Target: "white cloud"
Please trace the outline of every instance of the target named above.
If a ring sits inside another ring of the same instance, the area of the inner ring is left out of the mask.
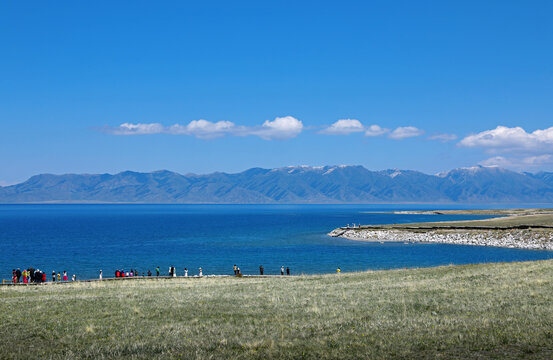
[[[496,155],[481,162],[484,165],[495,165],[516,170],[536,170],[553,167],[553,127],[545,129],[539,129],[529,133],[521,127],[513,127],[497,126],[496,128],[467,136],[458,143],[458,147],[477,148],[482,148],[488,153]]]
[[[549,154],[544,154],[542,155],[534,156],[530,156],[523,159],[524,163],[530,166],[538,166],[550,164],[553,164],[553,155]]]
[[[445,133],[441,134],[435,134],[428,137],[429,140],[434,140],[442,142],[446,142],[455,140],[459,137],[458,136],[454,134],[450,134]]]
[[[319,133],[323,134],[334,135],[345,135],[356,132],[361,132],[365,131],[363,124],[359,120],[353,119],[340,119],[331,125],[319,132]]]
[[[206,120],[201,119],[199,120],[194,120],[185,126],[178,124],[173,125],[167,129],[167,133],[178,135],[191,135],[201,139],[211,139],[223,136],[227,134],[231,134],[237,128],[233,122],[227,121],[210,122]]]
[[[537,130],[531,133],[526,132],[522,127],[515,127],[511,128],[503,126],[499,126],[494,129],[485,131],[475,134],[470,135],[461,140],[458,145],[462,147],[477,147],[484,148],[492,152],[524,150],[528,152],[537,153],[549,151],[553,150],[553,127],[542,130]]]
[[[271,121],[266,120],[259,129],[245,127],[242,131],[245,135],[256,135],[266,140],[279,139],[286,139],[295,137],[300,134],[303,129],[303,123],[299,120],[291,116],[287,116],[283,117],[278,117]]]
[[[155,134],[162,133],[164,130],[163,124],[155,123],[144,124],[140,123],[135,124],[129,123],[124,123],[116,127],[112,127],[104,129],[109,133],[115,135],[140,135]]]
[[[498,166],[503,168],[507,168],[517,170],[534,170],[543,166],[548,165],[553,165],[553,155],[549,154],[545,154],[541,155],[522,157],[513,157],[495,156],[491,158],[485,160],[479,163],[480,165],[489,166]]]
[[[397,128],[388,135],[388,137],[392,139],[399,140],[407,138],[414,137],[422,135],[424,131],[415,127],[411,126],[406,126],[408,127],[399,127]]]
[[[366,127],[358,120],[354,119],[340,119],[331,125],[327,127],[319,132],[320,134],[337,135],[347,135],[352,133],[361,132],[365,132],[365,136],[372,137],[380,136],[385,134],[389,132],[389,129],[383,128],[378,125],[374,124]]]
[[[485,160],[478,163],[479,165],[488,166],[498,166],[504,168],[512,168],[514,163],[510,160],[504,157],[500,156],[496,156]]]
[[[374,124],[366,128],[365,135],[365,136],[372,137],[384,135],[384,134],[389,132],[390,130],[386,128],[383,128],[378,125]]]
[[[286,139],[295,137],[301,133],[303,129],[303,123],[299,120],[291,116],[276,117],[273,121],[266,121],[260,126],[249,127],[247,126],[238,126],[232,122],[226,121],[211,122],[203,119],[190,121],[187,125],[176,124],[166,127],[158,123],[144,124],[140,124],[124,123],[116,127],[105,127],[101,130],[109,134],[125,136],[126,135],[143,135],[164,133],[166,134],[194,136],[201,139],[211,139],[227,135],[242,136],[248,136],[252,135],[260,137],[267,140],[278,139]]]

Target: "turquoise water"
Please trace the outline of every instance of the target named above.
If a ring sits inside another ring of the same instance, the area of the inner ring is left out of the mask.
[[[237,264],[245,274],[257,274],[260,263],[264,265],[266,275],[280,273],[280,266],[290,267],[292,274],[332,273],[339,267],[344,271],[436,266],[440,265],[549,259],[553,257],[553,252],[440,244],[366,243],[328,237],[327,233],[337,227],[350,223],[375,224],[474,219],[483,216],[402,215],[379,213],[361,213],[365,211],[419,209],[435,209],[437,206],[299,205],[56,205],[0,205],[0,272],[4,280],[10,278],[12,268],[37,267],[47,273],[67,270],[69,274],[77,274],[79,279],[95,278],[101,268],[106,276],[112,276],[116,268],[137,268],[141,273],[159,266],[165,275],[169,266],[174,265],[178,275],[182,275],[184,267],[189,268],[189,275],[196,275],[200,266],[205,274],[232,274],[232,264]]]

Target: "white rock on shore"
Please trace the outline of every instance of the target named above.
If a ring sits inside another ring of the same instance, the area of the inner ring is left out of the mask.
[[[401,230],[377,230],[367,229],[353,230],[335,229],[327,235],[338,237],[343,237],[351,240],[364,241],[386,241],[409,242],[445,243],[452,244],[505,247],[510,248],[553,250],[553,232],[540,230],[490,230],[486,231],[476,230],[454,230],[450,231],[438,230],[433,230],[421,232],[417,232]]]

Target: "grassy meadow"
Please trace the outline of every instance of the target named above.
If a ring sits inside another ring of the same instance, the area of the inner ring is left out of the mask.
[[[372,225],[362,226],[363,229],[371,228],[372,229],[401,229],[405,228],[412,229],[418,227],[431,228],[435,229],[452,227],[462,229],[465,227],[496,227],[499,229],[503,228],[507,229],[511,227],[522,226],[526,226],[530,227],[535,226],[553,226],[553,213],[547,214],[518,215],[476,220],[450,221],[431,222],[421,223],[390,224],[382,225]]]
[[[553,260],[540,262],[489,264],[308,276],[259,278],[139,279],[36,286],[0,286],[0,359],[108,359],[192,359],[389,359],[512,358],[553,359]]]

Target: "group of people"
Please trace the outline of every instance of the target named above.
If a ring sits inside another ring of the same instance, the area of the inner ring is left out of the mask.
[[[281,266],[280,273],[281,271],[281,275],[284,275],[286,271],[286,275],[288,275],[289,277],[290,273],[290,268],[288,267],[287,266],[285,270],[284,266]]]
[[[12,270],[12,281],[14,284],[19,283],[43,283],[47,281],[46,273],[38,269],[31,268],[22,271],[18,268]],[[127,271],[118,268],[115,272],[115,278],[124,278],[141,276],[145,276],[145,274],[140,275],[137,269],[131,269]],[[51,276],[52,282],[61,281],[69,281],[67,271],[63,271],[63,274],[53,271]],[[170,266],[168,272],[168,277],[177,277],[176,269],[174,266]],[[281,266],[280,271],[280,275],[290,275],[290,268],[288,267]],[[235,276],[242,276],[242,272],[238,266],[234,263],[233,270]],[[160,277],[160,268],[158,265],[154,270],[156,276]],[[264,266],[260,264],[259,269],[260,276],[264,275]],[[198,273],[199,278],[203,276],[203,270],[199,266]],[[154,276],[149,268],[146,275],[149,277]],[[188,277],[188,270],[185,266],[184,271],[184,277]],[[103,273],[100,269],[99,275],[99,279],[103,280]],[[77,277],[74,273],[71,278],[72,281],[76,281]]]
[[[168,276],[172,277],[176,277],[177,276],[176,272],[176,268],[174,266],[170,266],[169,269]],[[201,277],[203,276],[203,271],[201,267],[199,267],[198,272],[198,276]],[[184,277],[188,277],[188,270],[185,266],[184,271]],[[157,275],[158,277],[159,275],[159,270]],[[159,268],[158,266],[157,270]]]
[[[134,269],[129,269],[131,270],[126,271],[122,269],[121,270],[117,269],[115,272],[115,277],[118,278],[132,277],[139,276],[138,270]],[[99,278],[102,279],[102,270],[100,270],[100,273]],[[144,276],[144,274],[141,275]]]
[[[242,273],[239,267],[238,267],[235,263],[233,267],[234,275],[237,276],[242,276]],[[286,275],[290,275],[290,268],[288,267],[281,266],[280,273],[281,271],[281,275],[284,275],[286,272]],[[265,266],[261,265],[259,267],[259,273],[262,277],[264,274],[264,267]]]
[[[346,228],[351,229],[359,228],[359,229],[361,228],[361,224],[360,223],[356,225],[354,222],[350,228],[350,224],[347,224]]]
[[[241,276],[242,274],[240,269],[235,263],[233,266],[234,275],[237,276]],[[260,268],[261,270],[261,265]]]
[[[42,283],[47,282],[46,272],[30,267],[31,268],[21,270],[18,268],[12,270],[12,281],[14,284],[21,283],[27,284],[30,283]],[[69,281],[67,271],[63,271],[63,275],[58,272],[53,271],[51,276],[52,282],[61,281]],[[76,276],[74,273],[71,280],[76,282]]]
[[[140,275],[137,269],[131,269],[128,271],[116,269],[115,272],[115,278],[121,278],[141,276],[145,276],[145,274]],[[176,269],[174,266],[170,266],[168,272],[168,277],[177,277]],[[160,267],[158,266],[154,269],[156,277],[160,277]],[[188,270],[185,266],[184,271],[184,277],[188,277]],[[153,276],[152,271],[148,268],[147,275],[149,277]],[[199,276],[202,277],[203,275],[201,266],[199,269]],[[101,280],[103,278],[102,271],[100,269],[99,279]]]

